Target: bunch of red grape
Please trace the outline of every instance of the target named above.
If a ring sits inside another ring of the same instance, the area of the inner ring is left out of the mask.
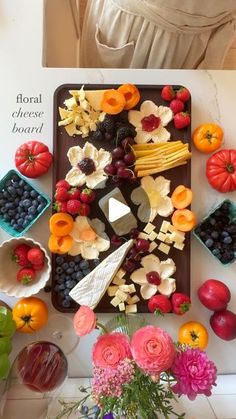
[[[132,181],[136,180],[132,167],[135,161],[135,156],[130,146],[134,143],[134,139],[131,137],[124,138],[119,146],[113,149],[112,154],[112,163],[106,166],[104,170],[108,175],[112,177],[112,183],[116,185],[116,186],[120,186],[124,181]]]

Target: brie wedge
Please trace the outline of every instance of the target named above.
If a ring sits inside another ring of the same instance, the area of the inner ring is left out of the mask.
[[[129,240],[105,259],[90,273],[81,280],[71,291],[69,295],[80,305],[86,305],[93,309],[97,306],[99,302],[102,298],[113,279],[116,273],[119,269],[127,253],[133,245],[133,240]]]

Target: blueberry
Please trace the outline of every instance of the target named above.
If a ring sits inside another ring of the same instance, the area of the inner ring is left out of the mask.
[[[16,214],[16,210],[14,209],[10,209],[9,211],[8,209],[8,214],[10,217],[14,217]]]
[[[0,211],[2,214],[6,213],[7,212],[7,208],[3,207],[2,207]]]
[[[60,287],[61,286],[57,284],[54,288],[55,293],[56,292],[59,292],[60,290],[59,286]]]
[[[5,204],[5,208],[10,209],[14,209],[15,207],[14,203],[12,202],[8,202]]]
[[[45,208],[45,204],[40,204],[39,206],[38,204],[37,211],[39,213]]]
[[[3,219],[7,222],[9,222],[11,219],[7,213],[6,213],[4,214],[3,215]]]
[[[219,233],[216,231],[212,231],[211,236],[213,239],[217,239],[219,237]]]
[[[31,190],[30,195],[32,198],[37,198],[38,194],[35,190]]]
[[[25,201],[21,200],[20,199],[18,210],[20,213],[20,208],[24,208],[24,203],[23,202]]]
[[[76,274],[77,276],[77,272],[74,272],[71,276],[72,279],[76,280],[77,279]]]
[[[66,300],[70,302],[72,302],[72,297],[71,299],[70,295],[65,295],[64,299],[65,297],[65,301]]]
[[[81,269],[85,269],[89,268],[89,264],[87,260],[82,260],[79,264],[79,265]]]
[[[33,200],[32,203],[33,206],[37,207],[38,205],[38,201],[37,200]]]
[[[71,276],[70,275],[66,275],[65,278],[66,282],[67,281],[71,280]]]
[[[65,290],[66,287],[64,283],[63,284],[59,284],[59,288],[61,291]]]
[[[59,277],[57,281],[60,285],[61,284],[64,283],[65,279],[65,275],[64,274],[60,274],[62,275],[59,275]]]
[[[8,187],[12,185],[11,179],[8,179],[5,183],[5,187]]]
[[[29,184],[25,184],[24,186],[24,190],[27,191],[31,191],[32,189],[32,188]]]
[[[17,206],[18,205],[20,201],[20,197],[16,197],[14,200],[14,202]]]
[[[26,217],[28,217],[28,221],[31,222],[33,221],[35,217],[34,216],[33,214],[30,214]]]
[[[65,296],[69,295],[70,289],[68,288],[64,290],[64,294]]]
[[[80,255],[76,255],[74,258],[74,262],[77,263],[81,261],[81,256]]]
[[[28,220],[24,220],[22,227],[25,228],[27,227],[29,223]]]
[[[70,261],[69,263],[69,267],[74,268],[75,264],[75,262],[74,261]]]
[[[37,208],[35,206],[31,205],[28,209],[28,212],[33,215],[37,213]]]
[[[214,242],[213,241],[211,238],[209,238],[205,241],[205,245],[209,248],[212,247]]]
[[[61,290],[58,295],[60,295],[58,296],[62,299],[64,299],[64,290]]]
[[[227,231],[226,231],[222,231],[221,236],[224,238],[230,235],[229,234]]]
[[[74,269],[69,267],[70,268],[67,268],[66,272],[69,276],[70,275],[74,272]]]
[[[87,415],[89,411],[89,409],[87,405],[83,405],[81,408],[81,412],[83,415]]]
[[[231,244],[232,242],[232,237],[230,236],[226,236],[225,238],[224,236],[223,243],[226,244]]]
[[[23,204],[25,208],[29,208],[31,205],[31,200],[29,199],[24,199],[23,202]]]
[[[13,186],[9,186],[7,189],[7,191],[8,191],[10,195],[15,196],[16,196],[17,193],[14,187]]]
[[[221,251],[217,248],[216,248],[212,250],[213,255],[217,256],[220,252]]]
[[[22,187],[23,187],[27,184],[26,183],[22,178],[19,182],[19,186]]]
[[[71,305],[70,301],[66,300],[68,299],[63,299],[62,304],[63,307],[65,308],[69,308]]]
[[[6,190],[2,192],[4,193],[3,194],[4,198],[8,198],[7,199],[11,198],[11,196]]]
[[[3,206],[5,204],[5,200],[6,199],[2,198],[0,200],[0,206]]]
[[[62,274],[63,270],[62,267],[58,266],[55,271],[56,271],[57,274]]]
[[[45,206],[45,199],[40,195],[39,194],[37,198],[38,202],[39,202],[44,204]]]
[[[68,263],[66,262],[65,261],[62,265],[62,269],[65,270],[69,267]]]
[[[23,197],[28,199],[29,197],[30,199],[30,192],[28,191],[24,191],[23,193]]]
[[[74,270],[76,272],[80,271],[80,269],[79,265],[75,265]]]
[[[19,196],[22,196],[23,194],[23,190],[19,188],[17,188],[16,191]]]
[[[94,259],[93,262],[93,264],[95,267],[99,265],[100,264],[100,260],[98,259]]]
[[[16,180],[14,181],[13,179],[12,185],[16,190],[19,186],[19,184],[18,180]]]
[[[57,265],[62,265],[63,261],[64,263],[64,258],[62,256],[58,256],[57,255],[56,260]]]
[[[85,276],[87,275],[90,274],[91,271],[89,270],[91,269],[87,269],[83,270],[84,277]]]
[[[201,231],[199,235],[201,238],[204,238],[206,235],[207,234],[203,231]]]
[[[15,218],[15,220],[19,219],[21,217],[19,213],[17,213],[14,218]]]
[[[81,271],[77,271],[79,272],[76,272],[76,279],[77,281],[81,280],[84,276],[82,272]]]

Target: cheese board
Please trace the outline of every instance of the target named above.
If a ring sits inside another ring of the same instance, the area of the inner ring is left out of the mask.
[[[119,228],[123,226],[120,245],[111,240],[109,247],[91,259],[83,261],[85,267],[84,271],[90,278],[89,282],[91,287],[91,280],[108,260],[112,261],[112,254],[130,240],[125,223],[135,229],[135,222],[141,238],[150,240],[150,250],[143,255],[156,255],[162,262],[171,259],[175,262],[176,269],[174,276],[176,287],[176,291],[189,295],[190,291],[190,232],[186,233],[184,243],[178,240],[176,232],[171,223],[171,215],[164,217],[156,214],[151,223],[144,217],[140,217],[142,202],[135,202],[134,191],[138,189],[142,180],[142,165],[137,162],[136,174],[140,167],[141,176],[128,181],[115,184],[111,180],[110,175],[106,181],[104,187],[95,188],[96,197],[90,208],[89,220],[98,219],[104,226],[104,233],[109,239],[118,233],[115,223],[110,222],[106,208],[106,202],[112,197],[116,200],[123,202],[130,210],[128,223],[123,216]],[[92,130],[87,136],[81,135],[73,135],[71,119],[69,125],[65,122],[68,115],[65,103],[74,96],[70,92],[78,92],[83,87],[87,100],[93,102],[93,109],[99,106],[104,91],[118,88],[118,85],[92,85],[65,84],[57,88],[54,95],[53,149],[54,157],[53,180],[53,194],[55,193],[57,182],[62,179],[67,179],[72,170],[68,156],[72,149],[77,146],[84,148],[88,143],[93,145],[98,150],[102,149],[111,153],[117,145],[116,140],[108,135],[104,138],[95,137]],[[73,299],[77,292],[72,290],[70,304],[62,304],[65,290],[59,276],[63,274],[63,266],[69,269],[74,267],[77,263],[81,263],[81,257],[72,252],[62,254],[52,253],[52,303],[57,310],[64,312],[75,312],[79,306]],[[170,196],[180,184],[191,189],[191,159],[184,164],[152,175],[153,179],[161,176],[168,180],[170,187]],[[160,107],[169,105],[161,96],[163,86],[157,85],[137,85],[140,95],[140,100],[133,110],[139,110],[143,102],[151,101]],[[181,129],[177,129],[172,118],[166,127],[170,135],[169,145],[180,142],[190,150],[191,130],[191,124]],[[111,290],[109,296],[106,289],[101,296],[95,308],[96,312],[110,313],[119,311],[119,303],[123,308],[122,299],[115,307],[111,302],[115,297]],[[148,312],[147,302],[140,294],[140,282],[134,283],[135,295],[139,299],[136,303],[137,312]],[[123,285],[123,290],[133,284],[132,273],[124,275],[125,282],[115,286],[119,288]],[[111,274],[111,281],[107,283],[107,287],[115,285],[112,281],[124,261],[125,253]],[[162,238],[168,230],[174,239],[168,243],[164,242]],[[191,114],[191,98],[185,104],[185,112]],[[135,144],[137,156],[142,148],[142,144]],[[128,111],[124,111],[118,114],[127,119]],[[98,291],[92,287],[90,292],[94,294]],[[181,86],[173,86],[177,90]],[[66,277],[69,281],[70,272]],[[73,186],[73,181],[68,182]],[[127,297],[132,298],[132,293]],[[154,166],[150,166],[153,172]],[[146,212],[150,213],[150,207]],[[106,273],[109,277],[109,269]],[[120,295],[123,291],[119,289]],[[101,124],[98,120],[97,125]],[[142,266],[139,262],[138,267]]]

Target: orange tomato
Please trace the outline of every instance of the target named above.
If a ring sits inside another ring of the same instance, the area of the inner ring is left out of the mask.
[[[220,148],[223,140],[223,131],[221,127],[219,125],[211,123],[205,123],[196,128],[193,134],[192,138],[195,146],[199,151],[207,154],[215,151]]]
[[[46,303],[40,299],[35,297],[27,297],[29,298],[24,298],[17,302],[17,303],[12,310],[13,318],[16,323],[16,327],[18,332],[25,333],[33,333],[41,328],[47,323],[48,319],[48,309]]]
[[[189,345],[192,347],[197,347],[203,350],[207,347],[208,341],[208,334],[207,330],[201,323],[193,321],[189,321],[191,322],[184,323],[181,327],[180,326],[178,339],[181,344]]]

